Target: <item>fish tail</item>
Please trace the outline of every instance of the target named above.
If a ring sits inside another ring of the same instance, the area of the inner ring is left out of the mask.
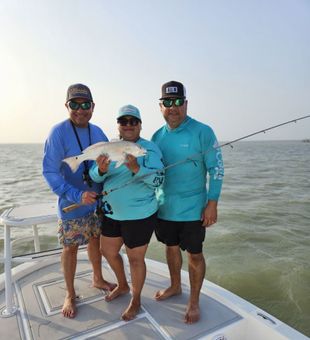
[[[68,164],[72,171],[72,172],[76,172],[79,167],[79,166],[83,161],[82,157],[78,156],[72,156],[74,157],[69,157],[63,160],[64,162]]]

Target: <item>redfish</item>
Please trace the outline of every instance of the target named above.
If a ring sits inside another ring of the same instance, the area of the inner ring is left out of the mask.
[[[136,157],[138,157],[146,155],[147,151],[139,145],[135,143],[127,141],[117,140],[116,141],[106,142],[100,142],[92,145],[83,150],[81,154],[76,156],[65,158],[63,162],[67,163],[73,172],[76,172],[82,162],[88,160],[96,160],[100,155],[104,155],[108,156],[109,160],[116,161],[116,167],[121,166],[126,160],[126,155],[130,154]]]

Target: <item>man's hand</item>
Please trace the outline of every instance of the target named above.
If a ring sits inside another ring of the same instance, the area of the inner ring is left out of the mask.
[[[212,225],[217,222],[217,201],[211,200],[209,200],[207,205],[202,214],[201,221],[203,221],[202,225],[206,227],[208,227]]]
[[[81,202],[84,205],[86,205],[95,203],[97,199],[97,194],[96,192],[86,191],[84,193],[83,191]]]

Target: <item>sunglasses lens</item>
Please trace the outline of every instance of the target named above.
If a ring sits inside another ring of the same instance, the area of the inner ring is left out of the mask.
[[[84,110],[89,110],[91,107],[91,102],[84,102],[80,104],[80,107]]]
[[[174,104],[177,107],[182,106],[184,103],[184,99],[182,98],[179,98],[175,99],[164,99],[162,102],[164,107],[169,108],[173,106]]]
[[[128,119],[119,119],[118,122],[121,126],[126,126],[128,121],[126,120]]]
[[[122,126],[127,126],[129,122],[129,125],[133,126],[137,126],[138,125],[140,121],[136,118],[132,118],[126,119],[127,118],[122,118],[118,120],[118,123]]]
[[[82,110],[89,110],[91,107],[91,102],[84,102],[80,104],[76,102],[72,101],[69,102],[69,107],[73,110],[79,110],[77,109],[82,108]]]
[[[164,99],[162,103],[163,103],[164,107],[172,107],[173,103],[173,100],[171,99]]]
[[[129,119],[130,125],[135,126],[137,126],[139,122],[139,120],[135,118],[132,118],[130,121]]]
[[[176,99],[174,103],[176,107],[177,106],[178,107],[183,105],[184,103],[184,99],[180,98]]]
[[[75,110],[77,110],[79,108],[79,104],[73,101],[70,101],[69,104],[70,109]]]

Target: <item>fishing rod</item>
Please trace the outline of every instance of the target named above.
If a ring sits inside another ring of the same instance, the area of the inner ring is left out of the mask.
[[[157,173],[159,174],[170,168],[180,165],[192,160],[193,158],[201,155],[206,154],[212,150],[225,147],[226,146],[230,146],[233,148],[233,144],[237,142],[248,138],[277,128],[286,125],[293,123],[296,123],[301,120],[305,119],[310,118],[310,114],[304,116],[293,119],[276,125],[271,126],[266,128],[249,134],[224,143],[217,146],[213,146],[208,148],[208,149],[198,153],[193,154],[184,159],[169,165],[165,167],[160,170],[156,170],[147,174],[135,178],[117,187],[112,188],[97,195],[96,199],[99,199],[109,194],[110,193],[123,188],[131,184],[144,178]],[[63,207],[63,212],[67,213],[81,206],[83,204],[73,204],[64,208]]]

